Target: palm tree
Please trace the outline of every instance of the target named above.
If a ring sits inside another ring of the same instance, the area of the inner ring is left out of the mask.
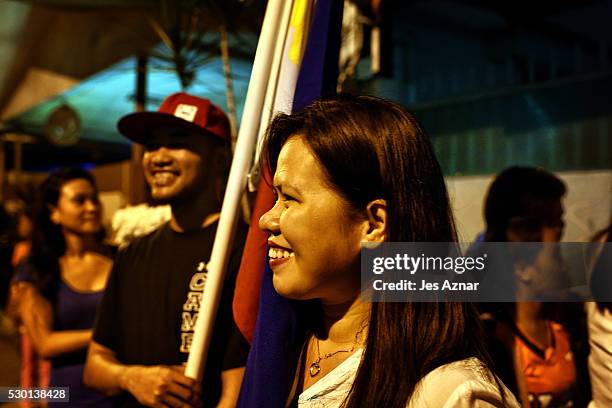
[[[222,59],[225,82],[227,109],[232,135],[232,150],[235,145],[237,134],[237,118],[230,60],[230,51],[229,37],[232,33],[237,45],[231,51],[236,56],[251,60],[253,55],[252,47],[246,46],[242,34],[250,32],[258,32],[264,6],[261,1],[249,0],[160,0],[160,12],[159,19],[149,17],[149,21],[167,48],[166,52],[154,53],[154,57],[170,63],[176,71],[183,88],[188,87],[195,78],[197,68],[220,55]],[[213,39],[206,34],[218,34],[218,43]]]

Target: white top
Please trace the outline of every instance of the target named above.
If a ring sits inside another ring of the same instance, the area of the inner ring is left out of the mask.
[[[585,306],[587,311],[590,349],[588,361],[592,390],[592,402],[591,407],[601,408],[612,407],[612,372],[612,314],[606,310],[602,312],[594,302],[587,302]]]
[[[475,357],[441,366],[426,375],[417,386],[412,398],[407,404],[407,408],[487,408],[496,407],[521,408],[510,391],[504,386],[507,403],[503,404],[496,384],[493,380],[491,374],[484,373],[482,366]],[[298,399],[298,408],[340,408],[352,386],[364,349],[360,349],[316,383],[302,392]]]

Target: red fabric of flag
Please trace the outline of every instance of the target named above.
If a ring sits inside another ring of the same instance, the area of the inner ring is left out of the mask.
[[[252,214],[249,231],[243,253],[249,255],[242,257],[239,273],[236,282],[233,304],[233,312],[235,321],[239,329],[246,339],[251,343],[254,334],[259,303],[261,282],[264,271],[264,264],[267,260],[266,254],[268,234],[259,229],[259,218],[274,205],[274,195],[270,185],[271,178],[268,167],[264,166],[257,190],[258,191]]]

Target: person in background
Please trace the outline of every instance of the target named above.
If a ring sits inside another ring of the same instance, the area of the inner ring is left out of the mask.
[[[223,111],[208,100],[183,93],[176,93],[165,99],[158,112],[140,112],[125,116],[118,123],[119,131],[131,140],[144,146],[143,169],[153,200],[171,206],[171,220],[154,231],[136,239],[118,253],[96,324],[85,371],[85,383],[115,397],[117,406],[180,406],[233,407],[238,394],[248,353],[248,344],[236,326],[231,307],[236,276],[246,235],[246,225],[239,224],[231,250],[228,268],[201,385],[184,375],[183,363],[187,361],[207,274],[206,266],[210,258],[217,228],[225,182],[229,168],[230,148],[229,122]]]
[[[491,334],[490,348],[496,357],[499,376],[521,397],[523,407],[561,407],[580,406],[582,390],[579,386],[580,376],[584,377],[584,370],[579,371],[575,357],[586,353],[578,349],[585,337],[580,330],[574,328],[578,319],[575,315],[570,316],[571,308],[557,303],[519,300],[515,303],[481,305],[482,315]],[[528,167],[511,167],[500,173],[491,184],[485,202],[486,242],[533,242],[534,252],[525,251],[507,267],[514,277],[514,289],[518,299],[541,299],[551,288],[568,288],[567,270],[556,245],[548,245],[559,242],[564,229],[562,199],[566,192],[565,184],[554,175],[541,169]],[[505,269],[501,267],[488,272],[502,274]]]
[[[441,170],[430,143],[412,116],[400,105],[374,97],[346,96],[338,99],[319,101],[294,114],[277,116],[270,125],[265,143],[267,162],[274,174],[273,186],[278,200],[260,219],[260,228],[269,234],[269,260],[275,290],[284,297],[298,301],[303,309],[301,323],[303,332],[293,351],[294,365],[292,390],[284,390],[288,406],[295,407],[518,407],[515,399],[492,373],[490,361],[482,343],[481,328],[475,307],[470,303],[366,302],[360,299],[360,251],[362,243],[456,241],[455,227]]]
[[[33,227],[32,216],[32,210],[24,200],[20,198],[15,198],[7,201],[4,205],[5,209],[12,219],[14,234],[13,240],[17,243],[27,241],[29,241],[31,237]]]
[[[30,254],[18,267],[14,281],[23,283],[18,308],[18,314],[27,335],[38,355],[51,361],[49,387],[70,387],[70,406],[111,406],[111,401],[101,394],[85,387],[82,379],[87,347],[89,343],[96,314],[112,265],[113,249],[103,243],[104,233],[101,223],[101,208],[95,181],[90,173],[79,169],[65,169],[51,174],[42,183],[34,212],[34,224]],[[50,402],[49,406],[63,405]]]
[[[4,310],[8,298],[10,279],[11,281],[12,270],[10,261],[14,243],[11,236],[12,235],[11,218],[3,206],[0,206],[0,313]],[[0,317],[3,317],[1,313]]]
[[[23,292],[29,290],[29,282],[12,280],[9,289],[9,298],[7,304],[7,309],[19,331],[20,353],[21,358],[20,387],[32,387],[36,386],[46,388],[49,384],[50,362],[38,356],[18,316],[19,304],[20,300],[26,297]],[[13,219],[15,242],[13,249],[11,263],[13,270],[30,254],[32,231],[33,227],[32,210],[23,199],[13,199],[5,202],[5,207]],[[34,405],[31,401],[23,400],[20,405],[24,408],[28,408]]]
[[[612,406],[612,304],[611,300],[612,296],[612,223],[593,237],[593,242],[599,242],[604,244],[598,255],[591,277],[591,290],[596,302],[586,302],[588,321],[590,352],[588,359],[589,372],[592,386],[592,401],[589,408],[600,408]]]

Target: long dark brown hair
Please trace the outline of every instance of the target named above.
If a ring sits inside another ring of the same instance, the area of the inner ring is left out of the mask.
[[[360,96],[343,96],[336,99],[319,101],[294,114],[277,116],[270,125],[265,146],[267,159],[273,174],[282,145],[293,135],[301,135],[323,167],[331,185],[344,197],[357,213],[364,214],[367,204],[374,199],[386,199],[389,221],[387,241],[404,242],[455,242],[457,238],[452,214],[442,172],[431,145],[415,119],[400,105],[376,97]],[[470,357],[478,357],[483,363],[483,371],[491,365],[485,349],[480,321],[475,306],[467,303],[402,303],[382,302],[372,304],[366,348],[352,388],[345,402],[345,407],[404,407],[411,397],[417,384],[425,375],[441,365]]]
[[[51,208],[57,206],[61,193],[62,187],[69,181],[80,179],[85,179],[97,190],[94,177],[87,171],[77,168],[64,168],[51,174],[44,180],[39,188],[34,207],[32,242],[30,255],[21,267],[28,268],[28,275],[34,285],[42,295],[52,302],[54,301],[57,287],[60,281],[60,271],[59,258],[66,253],[66,244],[61,226],[51,221]],[[104,232],[102,229],[95,237],[101,242],[104,237]]]

